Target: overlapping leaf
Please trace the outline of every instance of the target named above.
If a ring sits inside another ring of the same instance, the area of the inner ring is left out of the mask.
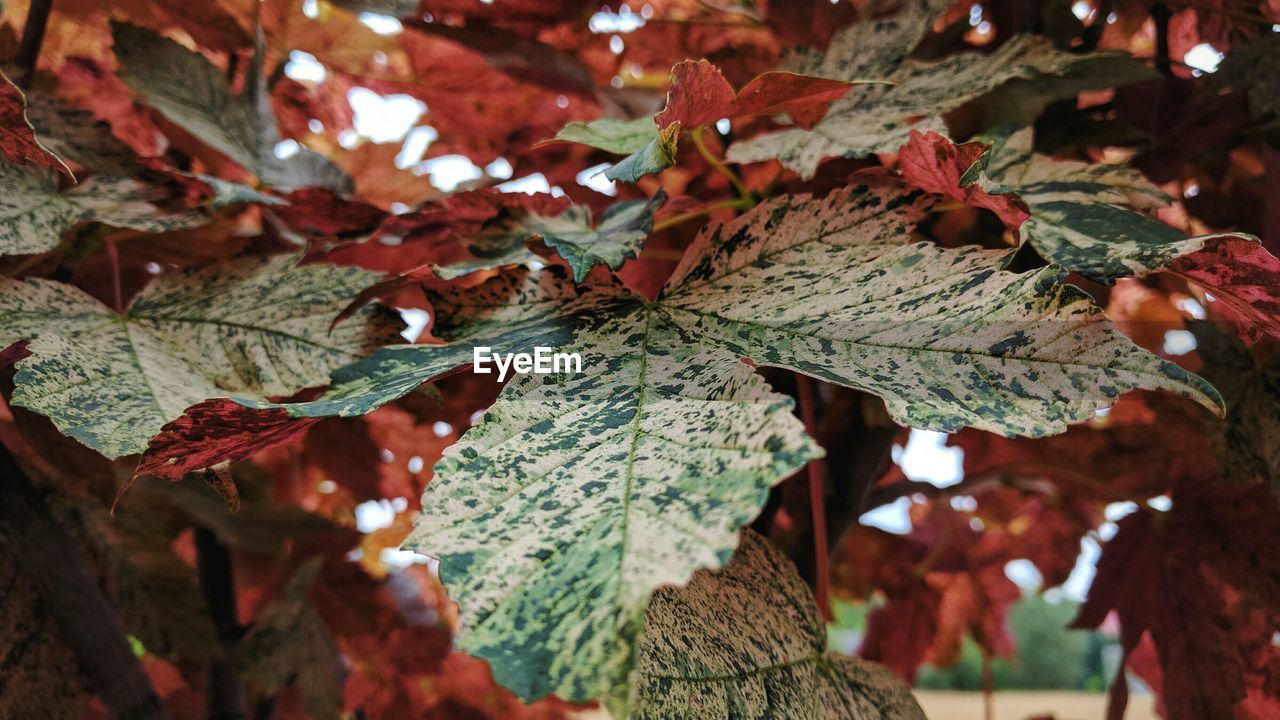
[[[831,103],[847,94],[857,78],[837,79],[810,76],[789,72],[768,72],[756,77],[739,92],[735,92],[718,68],[706,60],[687,60],[672,67],[665,108],[649,119],[628,120],[604,119],[588,123],[572,122],[555,135],[557,140],[576,142],[629,156],[604,173],[609,179],[635,182],[644,175],[660,173],[674,164],[679,133],[683,130],[694,130],[714,123],[723,118],[750,117],[765,114],[786,114],[803,127],[810,127],[826,113]]]
[[[269,183],[287,189],[308,186],[322,186],[345,192],[351,191],[350,180],[332,162],[312,151],[304,150],[284,161],[275,157],[274,148],[281,138],[266,94],[259,47],[241,95],[234,94],[224,72],[198,53],[190,51],[173,41],[132,25],[116,22],[112,26],[116,54],[122,65],[120,76],[149,105],[191,134]]]
[[[370,307],[330,332],[330,321],[350,298],[375,279],[363,270],[318,265],[295,267],[293,256],[238,261],[199,272],[161,276],[121,315],[74,287],[46,280],[0,281],[0,346],[28,339],[31,356],[19,363],[13,402],[49,416],[62,431],[111,457],[142,451],[161,427],[198,401],[239,393],[286,395],[307,386],[322,384],[330,372],[395,336],[396,325]]]
[[[614,700],[615,716],[642,720],[681,717],[696,707],[701,717],[772,718],[783,720],[921,720],[925,717],[906,685],[884,667],[826,651],[826,631],[810,592],[788,559],[768,541],[747,529],[731,562],[722,571],[698,571],[686,587],[662,588],[656,592],[647,612],[645,634],[638,648],[631,695],[632,715],[623,714],[624,698]]]
[[[35,134],[35,130],[26,112],[26,96],[5,74],[0,73],[0,151],[8,161],[17,164],[27,164],[48,170],[70,173],[64,162],[47,148]]]
[[[1245,336],[1255,339],[1264,332],[1280,338],[1280,262],[1263,248],[1254,237],[1240,233],[1218,233],[1187,238],[1182,232],[1153,218],[1119,206],[1150,207],[1168,199],[1136,170],[1117,165],[1096,165],[1056,159],[1033,152],[1030,128],[1008,135],[994,136],[990,150],[968,169],[961,181],[992,192],[1014,193],[1028,205],[1032,218],[1020,226],[1025,239],[1051,261],[1098,282],[1109,283],[1126,276],[1142,277],[1157,272],[1174,272],[1209,289],[1242,323]]]
[[[912,227],[924,214],[917,195],[887,176],[871,175],[821,201],[804,196],[779,198],[730,223],[703,232],[657,302],[645,302],[608,285],[576,289],[553,273],[500,276],[480,288],[436,296],[437,331],[449,344],[386,349],[337,373],[331,393],[313,402],[282,406],[294,417],[360,414],[407,393],[419,383],[472,359],[471,346],[526,352],[539,345],[583,354],[582,374],[526,376],[509,385],[484,420],[445,455],[423,500],[424,514],[409,546],[440,558],[442,575],[462,609],[461,647],[490,661],[500,682],[528,699],[552,692],[577,700],[606,696],[624,682],[641,613],[655,584],[684,582],[697,567],[719,567],[770,487],[817,452],[787,408],[739,358],[791,369],[881,395],[897,420],[949,431],[968,425],[1010,434],[1041,435],[1061,431],[1130,388],[1164,388],[1217,408],[1216,392],[1202,380],[1133,346],[1116,332],[1081,291],[1061,283],[1061,272],[1050,268],[1020,276],[996,269],[1000,254],[971,248],[947,250],[908,241]]]
[[[890,85],[860,85],[832,104],[830,110],[812,129],[796,128],[737,142],[729,147],[728,158],[737,162],[754,162],[775,159],[804,178],[813,177],[820,162],[827,157],[860,156],[895,151],[906,141],[910,130],[945,130],[940,115],[978,97],[1009,80],[1064,72],[1082,57],[1055,50],[1046,40],[1023,36],[1012,39],[990,54],[960,53],[932,63],[905,59],[928,29],[933,19],[951,3],[939,0],[913,0],[894,18],[856,24],[835,37],[824,56],[812,53],[793,56],[789,69],[803,74],[843,80],[874,79],[889,81]]]
[[[665,201],[666,195],[660,191],[651,200],[619,202],[606,210],[598,225],[593,225],[589,207],[576,205],[557,216],[544,215],[535,211],[516,213],[473,237],[466,243],[471,259],[436,268],[437,275],[449,279],[480,270],[524,263],[539,257],[525,246],[530,239],[539,238],[569,263],[575,280],[581,282],[594,265],[602,264],[616,271],[626,259],[636,257],[643,242],[652,230],[654,213]]]
[[[208,222],[210,216],[202,210],[164,212],[152,204],[166,196],[161,190],[126,178],[96,177],[62,193],[58,192],[55,176],[48,171],[30,167],[0,163],[0,255],[30,254],[48,251],[58,245],[64,232],[79,222],[92,221],[148,232],[164,232],[194,227]]]

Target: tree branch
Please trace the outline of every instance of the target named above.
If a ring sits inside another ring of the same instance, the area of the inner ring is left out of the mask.
[[[48,19],[51,10],[52,0],[32,0],[29,9],[19,47],[14,62],[21,71],[20,76],[17,81],[24,90],[30,86],[30,79],[34,72],[40,52],[44,37]]]
[[[244,689],[236,672],[234,660],[234,650],[243,630],[237,616],[235,588],[230,552],[208,528],[198,527],[194,530],[199,581],[224,653],[210,662],[207,696],[207,716],[209,720],[248,720]]]
[[[74,550],[74,542],[62,526],[56,522],[42,498],[7,447],[0,445],[0,550],[12,557],[22,573],[30,579],[77,659],[80,668],[112,717],[118,720],[159,720],[167,716],[114,611]]]

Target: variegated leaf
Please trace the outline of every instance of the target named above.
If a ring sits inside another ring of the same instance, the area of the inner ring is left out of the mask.
[[[79,222],[96,221],[115,226],[149,232],[164,232],[194,227],[209,222],[208,214],[200,210],[171,213],[164,212],[151,203],[165,197],[160,190],[127,178],[96,177],[63,193],[58,192],[55,177],[51,172],[36,168],[0,163],[0,255],[32,254],[48,251],[58,245],[64,232]]]
[[[1171,272],[1207,288],[1241,321],[1242,334],[1254,340],[1264,332],[1280,338],[1280,324],[1275,313],[1280,300],[1280,261],[1269,254],[1253,236],[1240,233],[1219,233],[1187,237],[1180,231],[1157,220],[1118,205],[1145,208],[1161,205],[1168,198],[1135,170],[1121,166],[1060,160],[1034,153],[1030,128],[1008,135],[994,136],[989,151],[961,179],[983,188],[1016,193],[1029,207],[1032,218],[1020,227],[1025,240],[1052,262],[1097,282],[1109,284],[1121,277],[1142,277],[1159,272]]]
[[[526,242],[538,237],[569,263],[575,279],[580,282],[597,263],[617,270],[626,259],[636,257],[643,242],[652,230],[654,213],[666,200],[666,194],[660,191],[648,201],[628,201],[615,204],[606,210],[597,226],[592,224],[590,208],[576,204],[558,216],[546,216],[533,211],[515,214],[473,238],[467,243],[472,259],[436,268],[436,273],[445,279],[452,279],[472,272],[536,260],[538,256],[526,247]]]
[[[1132,388],[1167,389],[1219,410],[1220,400],[1211,385],[1175,365],[1144,352],[1117,331],[1082,290],[1063,283],[1064,272],[1052,267],[1021,275],[995,270],[1003,253],[969,247],[942,249],[927,243],[907,243],[911,227],[923,216],[914,196],[892,179],[869,176],[864,184],[839,191],[820,201],[801,196],[779,198],[726,225],[704,231],[670,281],[659,304],[677,323],[760,364],[780,366],[880,395],[897,421],[919,427],[950,432],[968,426],[1009,435],[1041,436],[1061,432]]]
[[[344,193],[352,192],[351,180],[333,163],[322,155],[305,149],[287,159],[280,160],[273,154],[280,135],[266,92],[262,71],[263,44],[260,37],[246,80],[244,94],[235,95],[225,73],[199,53],[191,51],[174,41],[127,23],[112,21],[112,33],[115,53],[121,64],[120,76],[144,101],[174,123],[267,182],[286,190],[308,186],[322,186]]]
[[[490,412],[438,465],[410,546],[440,558],[442,575],[462,609],[461,647],[489,660],[499,680],[527,699],[554,692],[573,701],[608,696],[625,681],[640,611],[655,584],[684,582],[697,567],[719,567],[732,547],[736,530],[756,512],[768,489],[817,452],[787,410],[788,400],[771,392],[740,358],[791,369],[879,394],[903,423],[941,430],[972,426],[1009,434],[1041,435],[1061,431],[1132,388],[1167,389],[1218,409],[1217,393],[1203,380],[1141,350],[1117,332],[1083,292],[1062,282],[1062,272],[1052,268],[1021,275],[996,269],[1001,253],[971,248],[949,250],[910,241],[911,230],[924,214],[918,195],[887,175],[865,175],[857,184],[817,201],[806,196],[778,198],[731,223],[704,230],[658,301],[647,303],[612,287],[575,288],[551,272],[502,276],[470,290],[449,290],[434,299],[438,333],[448,345],[389,348],[337,374],[332,393],[314,402],[282,406],[294,417],[365,412],[409,392],[417,383],[467,361],[474,345],[525,353],[540,345],[582,353],[582,374],[525,376],[510,384]]]
[[[746,529],[731,562],[722,571],[698,571],[686,587],[664,587],[656,591],[646,615],[645,633],[638,647],[627,715],[624,695],[610,703],[614,716],[643,720],[659,720],[687,716],[693,707],[700,717],[784,720],[924,720],[924,714],[907,686],[888,669],[857,658],[842,656],[826,650],[826,630],[812,595],[788,558],[766,539]]]
[[[162,276],[136,298],[123,316],[76,288],[47,280],[0,280],[0,346],[28,339],[31,356],[18,363],[13,402],[49,416],[62,431],[110,457],[140,452],[166,422],[180,416],[188,406],[205,399],[243,392],[263,396],[287,395],[307,386],[322,384],[335,368],[348,364],[373,347],[395,338],[398,325],[371,307],[330,332],[329,323],[348,301],[377,277],[360,269],[318,265],[295,267],[293,256],[241,261],[202,271]]]
[[[406,546],[439,557],[441,574],[462,609],[461,649],[489,660],[499,682],[527,699],[553,692],[572,699],[599,698],[627,679],[631,648],[649,595],[655,584],[684,582],[697,567],[717,567],[729,557],[739,528],[757,515],[770,487],[819,453],[790,412],[791,399],[771,392],[751,368],[725,352],[703,347],[653,307],[626,297],[606,296],[573,302],[580,326],[568,348],[581,349],[584,372],[576,375],[526,375],[509,385],[483,421],[447,452],[423,501],[426,511]],[[469,343],[489,342],[472,334]]]
[[[832,105],[823,120],[811,129],[796,128],[733,143],[726,156],[736,162],[754,162],[775,159],[804,178],[811,178],[824,158],[849,156],[860,157],[882,152],[893,152],[907,141],[909,130],[945,131],[940,115],[990,91],[1009,80],[1063,72],[1084,57],[1059,51],[1045,40],[1025,36],[1013,38],[991,54],[962,53],[934,62],[904,60],[931,22],[949,3],[932,0],[915,0],[907,5],[904,18],[858,23],[836,37],[825,55],[807,54],[793,58],[791,70],[840,80],[881,79],[893,84],[860,85]]]

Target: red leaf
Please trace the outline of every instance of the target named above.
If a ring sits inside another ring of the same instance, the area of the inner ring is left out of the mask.
[[[785,113],[800,127],[810,129],[826,115],[831,103],[845,96],[854,87],[851,83],[825,78],[776,71],[760,74],[738,92],[736,116],[741,117]]]
[[[691,129],[712,124],[723,118],[748,117],[766,114],[786,113],[800,127],[811,128],[825,115],[831,103],[848,93],[854,83],[779,71],[766,72],[753,79],[737,94],[717,67],[704,59],[695,62],[687,60],[672,67],[666,107],[653,118],[658,127],[664,129],[678,121],[683,128]]]
[[[1164,686],[1163,702],[1170,720],[1233,716],[1237,704],[1267,685],[1265,664],[1255,663],[1256,656],[1271,651],[1274,622],[1280,614],[1280,550],[1273,541],[1280,531],[1280,517],[1265,487],[1201,483],[1174,494],[1173,509],[1166,514],[1141,510],[1119,521],[1117,534],[1105,546],[1089,596],[1072,626],[1082,628],[1099,626],[1113,610],[1120,620],[1125,651],[1132,652],[1146,632],[1154,642]]]
[[[961,177],[985,151],[985,147],[978,143],[956,144],[936,132],[922,133],[912,130],[907,144],[899,152],[899,161],[904,178],[913,185],[970,206],[992,210],[1010,229],[1016,229],[1030,217],[1027,207],[1017,195],[988,193],[975,186],[961,187]]]
[[[1224,235],[1209,239],[1201,250],[1175,259],[1168,270],[1205,287],[1240,326],[1240,335],[1250,341],[1257,341],[1264,333],[1280,339],[1280,260],[1269,253],[1261,244],[1238,235]]]
[[[292,418],[283,409],[252,410],[227,399],[213,399],[189,407],[183,416],[165,425],[157,436],[151,440],[133,476],[153,475],[169,481],[177,481],[189,472],[229,461],[238,461],[263,450],[300,439],[317,418]]]
[[[671,70],[669,87],[665,108],[655,116],[654,120],[658,127],[664,129],[676,122],[680,122],[682,128],[691,129],[712,124],[723,118],[736,114],[736,97],[733,89],[717,67],[703,58],[697,61],[687,60],[676,65]]]
[[[41,145],[26,114],[26,98],[22,91],[0,72],[0,150],[9,161],[18,164],[28,164],[65,173],[71,175],[69,168],[59,159]]]

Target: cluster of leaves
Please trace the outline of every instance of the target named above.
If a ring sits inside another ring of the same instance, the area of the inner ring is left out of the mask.
[[[3,663],[19,681],[0,683],[0,716],[246,717],[561,717],[598,701],[616,717],[921,718],[905,684],[923,663],[952,663],[968,636],[989,656],[1012,653],[1004,616],[1022,591],[1004,573],[1011,560],[1030,561],[1051,589],[1070,577],[1083,538],[1109,537],[1077,627],[1117,619],[1127,667],[1158,691],[1170,718],[1269,717],[1280,711],[1280,557],[1267,541],[1279,529],[1280,319],[1280,171],[1273,79],[1257,70],[1275,51],[1269,8],[1215,2],[1173,13],[1161,3],[1036,3],[713,3],[665,0],[618,13],[580,2],[154,2],[4,4],[0,88],[0,387],[4,393],[0,558]],[[362,140],[347,94],[406,95],[426,106],[427,155],[489,168],[461,189],[437,180],[420,147]],[[910,480],[881,462],[901,427],[945,431],[964,452],[964,479],[945,489]],[[506,353],[549,347],[582,354],[583,373],[519,376],[504,386],[459,372],[479,345]],[[821,613],[829,593],[874,605],[860,653],[869,661],[828,653]],[[1231,51],[1212,83],[1173,64],[1192,38]],[[903,501],[912,507],[906,536],[857,525],[863,511]],[[524,195],[499,181],[537,172],[552,192]],[[402,317],[429,316],[429,334],[404,344]],[[27,508],[57,533],[40,543],[15,508]],[[1123,670],[1112,685],[1111,717],[1121,718],[1128,691]],[[101,663],[132,639],[112,683]],[[1195,338],[1196,352],[1172,352],[1166,338]],[[399,546],[433,563],[396,563]],[[1117,502],[1137,509],[1113,525]],[[787,480],[807,465],[809,485]]]

